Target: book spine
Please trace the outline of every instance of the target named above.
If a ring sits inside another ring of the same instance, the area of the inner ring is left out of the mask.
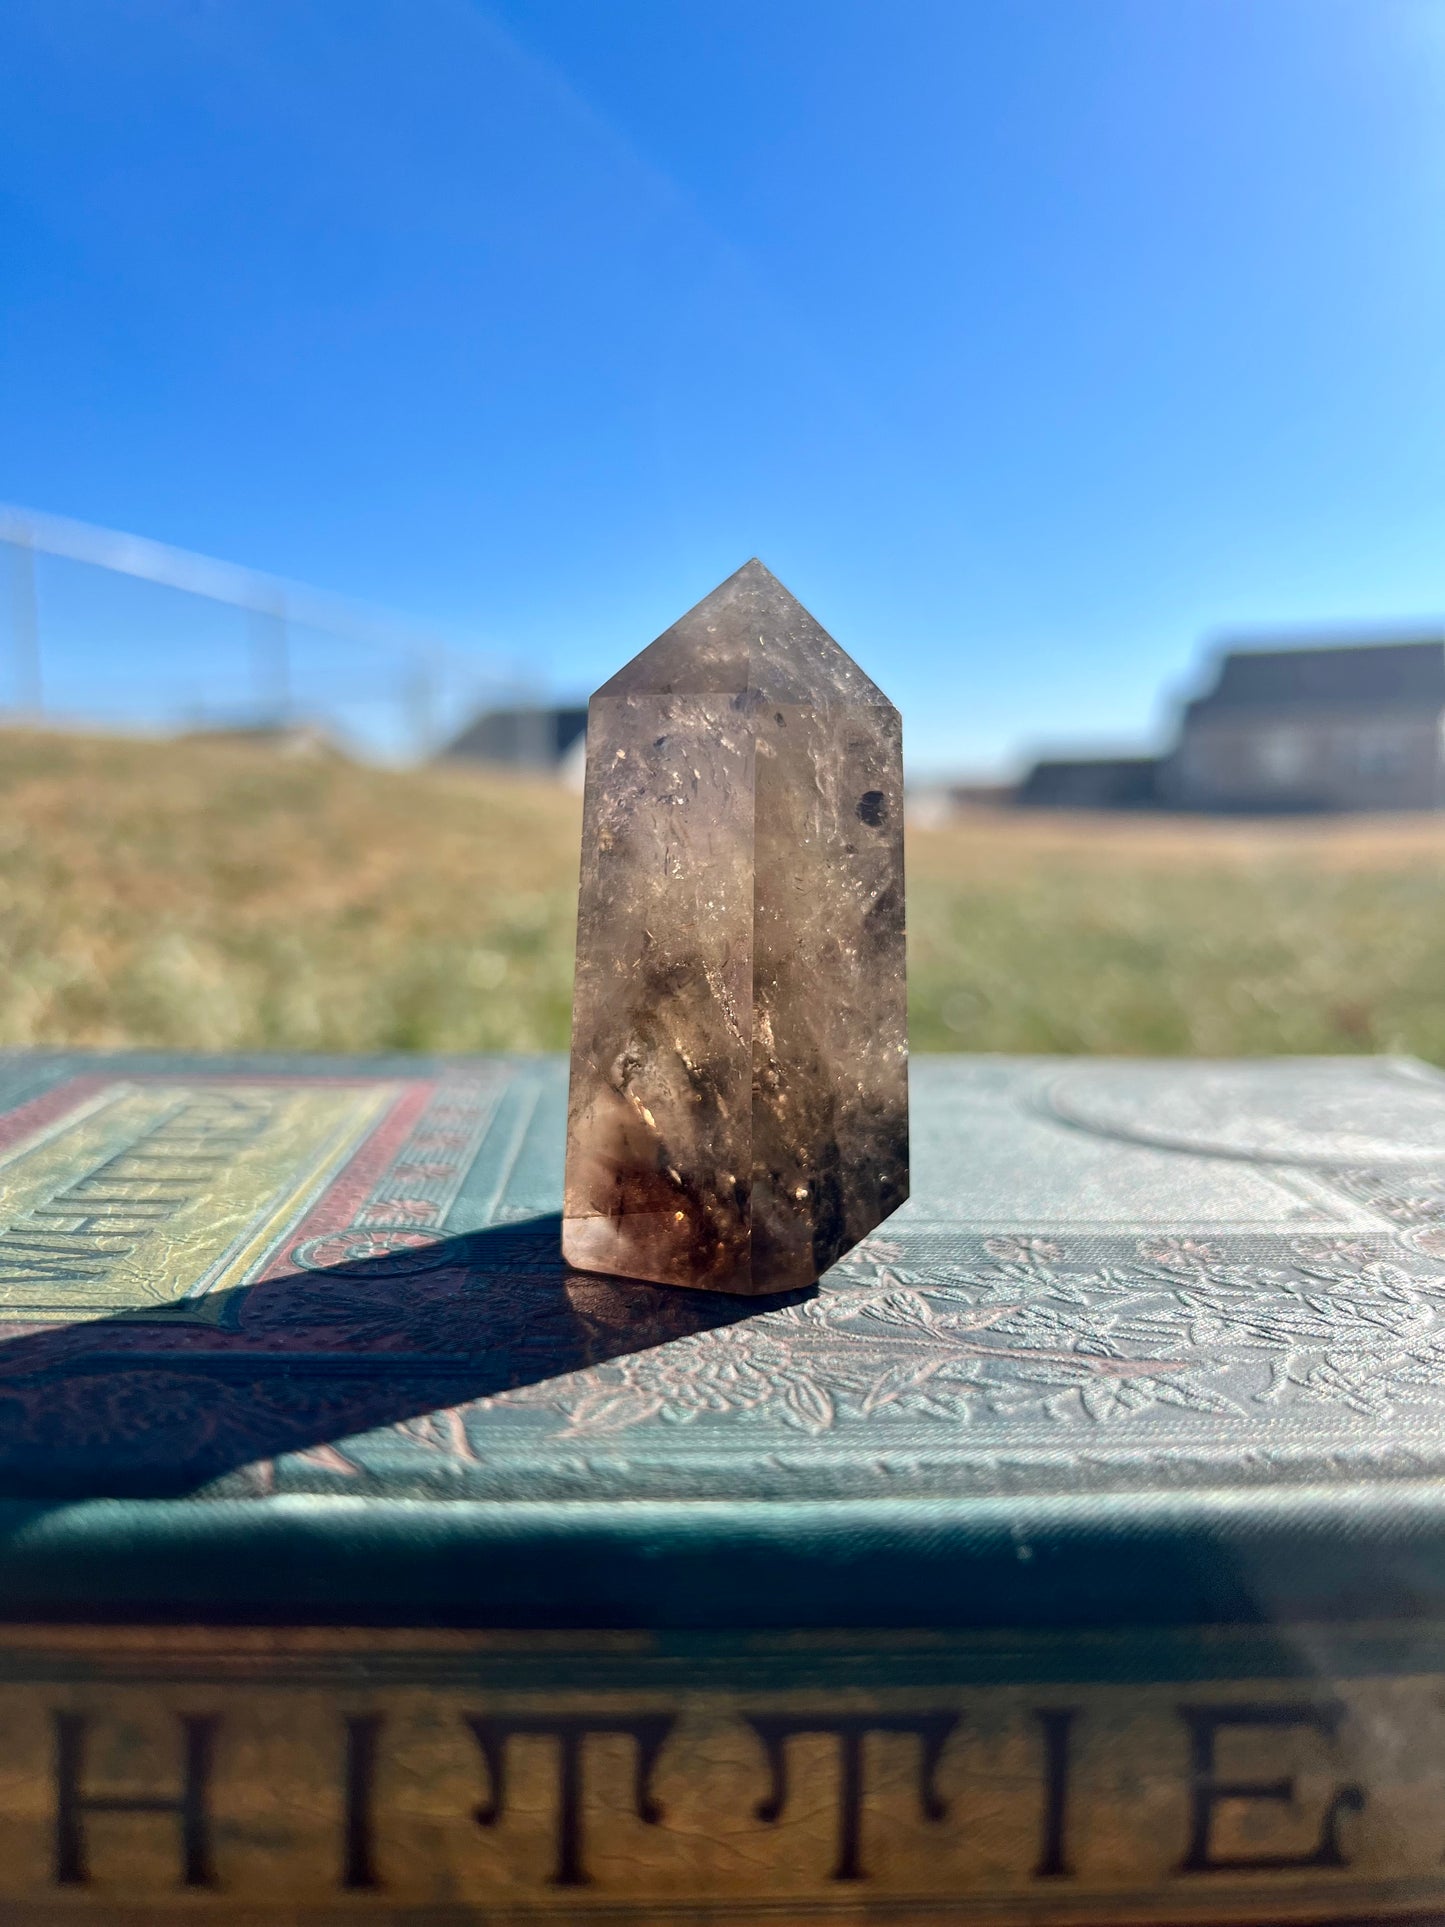
[[[743,1637],[245,1629],[0,1628],[0,1922],[424,1923],[740,1923],[1150,1922],[1419,1919],[1445,1907],[1445,1640],[1371,1631],[1104,1637],[778,1634]]]

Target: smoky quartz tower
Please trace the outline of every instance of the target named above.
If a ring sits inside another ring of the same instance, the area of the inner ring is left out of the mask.
[[[900,716],[881,692],[766,568],[752,560],[597,690],[589,707],[563,1249],[576,1268],[733,1293],[771,1293],[807,1286],[908,1196],[907,1059]]]

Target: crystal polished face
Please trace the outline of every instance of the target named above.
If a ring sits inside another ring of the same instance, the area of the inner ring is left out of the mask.
[[[563,1249],[576,1268],[742,1294],[806,1287],[906,1198],[908,1190],[907,1062],[901,739],[898,711],[763,565],[752,560],[602,686],[589,707]]]

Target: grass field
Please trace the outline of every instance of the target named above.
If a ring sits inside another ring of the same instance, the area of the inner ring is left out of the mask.
[[[17,731],[0,736],[0,1043],[323,1049],[548,1049],[566,1046],[579,805],[554,787],[457,771],[380,771],[328,759],[289,759],[243,744],[86,739]],[[913,1045],[919,1049],[1210,1054],[1392,1050],[1445,1061],[1445,822],[1410,819],[1264,825],[980,814],[956,826],[912,834],[909,853]]]

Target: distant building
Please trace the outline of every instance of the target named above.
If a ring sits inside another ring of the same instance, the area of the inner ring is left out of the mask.
[[[1163,794],[1180,808],[1205,811],[1371,811],[1438,809],[1445,803],[1445,639],[1344,646],[1230,650],[1222,657],[1213,687],[1185,707],[1177,746],[1164,771]]]
[[[492,710],[477,717],[450,743],[438,753],[445,760],[475,761],[541,773],[570,776],[585,756],[586,706],[543,707],[539,706]]]
[[[1047,759],[1036,762],[1014,792],[1014,802],[1029,807],[1088,809],[1139,809],[1156,807],[1159,802],[1159,759],[1150,757],[1114,757]]]
[[[1039,807],[1132,809],[1162,807],[1206,813],[1250,813],[1431,810],[1445,808],[1445,637],[1441,639],[1281,648],[1231,647],[1219,659],[1211,688],[1184,706],[1174,747],[1162,757],[1079,757],[1038,761],[1015,791],[1015,802]]]

